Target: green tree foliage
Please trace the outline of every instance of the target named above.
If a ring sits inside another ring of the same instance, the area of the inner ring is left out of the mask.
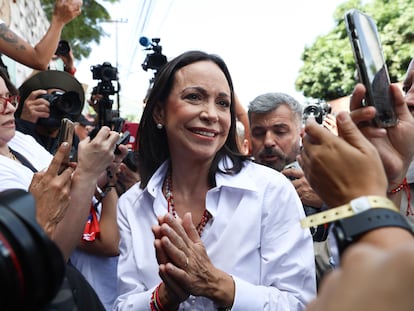
[[[295,84],[297,90],[303,92],[305,97],[330,100],[349,95],[355,85],[355,77],[356,69],[350,43],[347,35],[343,16],[346,11],[352,8],[357,8],[373,17],[377,24],[392,83],[402,80],[410,61],[414,56],[414,24],[412,20],[414,16],[414,0],[374,0],[369,2],[357,0],[351,0],[339,6],[334,13],[335,28],[325,35],[317,37],[313,45],[306,47],[301,57],[303,64]]]
[[[93,42],[99,44],[102,36],[107,36],[100,24],[110,19],[110,15],[103,5],[94,0],[83,0],[82,12],[81,15],[76,18],[63,28],[61,39],[67,40],[70,44],[75,58],[79,60],[84,57],[88,57],[91,51],[90,43]],[[53,11],[55,0],[41,0],[41,3],[50,21]],[[105,1],[111,3],[119,2],[119,0],[101,0],[100,2]]]

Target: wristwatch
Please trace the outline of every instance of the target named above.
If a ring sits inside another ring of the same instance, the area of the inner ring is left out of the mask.
[[[353,216],[364,211],[377,208],[388,209],[398,212],[398,210],[393,202],[389,199],[385,197],[375,196],[361,196],[350,201],[349,203],[333,208],[310,215],[300,221],[303,228],[307,228],[319,225],[333,222],[337,220],[342,219]]]
[[[382,208],[376,208],[372,209],[369,209],[353,216],[341,219],[334,222],[332,228],[332,234],[336,243],[337,251],[340,258],[345,249],[353,243],[357,241],[365,234],[375,229],[386,227],[399,227],[408,231],[413,234],[413,232],[405,217],[398,212],[390,209]]]

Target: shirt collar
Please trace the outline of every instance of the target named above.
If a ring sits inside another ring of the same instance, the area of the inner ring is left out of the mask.
[[[242,165],[251,167],[247,170],[243,169],[236,175],[220,173],[216,173],[216,189],[223,187],[229,188],[233,188],[245,190],[249,190],[255,192],[258,190],[256,185],[247,181],[252,179],[251,174],[254,174],[252,167],[252,163],[249,161],[245,161]],[[169,160],[167,160],[159,167],[151,178],[147,186],[147,191],[155,198],[158,190],[162,187],[168,168],[168,164]],[[232,163],[230,158],[226,157],[219,162],[219,168],[224,171],[226,167],[231,167]]]

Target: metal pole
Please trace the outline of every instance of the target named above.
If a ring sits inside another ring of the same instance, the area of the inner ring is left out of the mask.
[[[114,23],[115,23],[115,55],[116,67],[118,70],[119,65],[118,50],[118,23],[127,23],[129,19],[125,19],[121,18],[120,19],[112,20],[108,20],[105,22]],[[117,83],[117,89],[118,91],[116,95],[117,108],[118,116],[120,113],[120,93],[119,95],[120,84],[118,80]]]

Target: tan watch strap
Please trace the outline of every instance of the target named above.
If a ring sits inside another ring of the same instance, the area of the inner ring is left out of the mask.
[[[302,228],[307,228],[324,224],[328,223],[352,216],[372,208],[381,208],[390,209],[399,212],[395,205],[392,201],[385,197],[377,196],[364,196],[352,200],[348,203],[335,208],[329,209],[323,212],[316,213],[301,220],[301,224]]]

